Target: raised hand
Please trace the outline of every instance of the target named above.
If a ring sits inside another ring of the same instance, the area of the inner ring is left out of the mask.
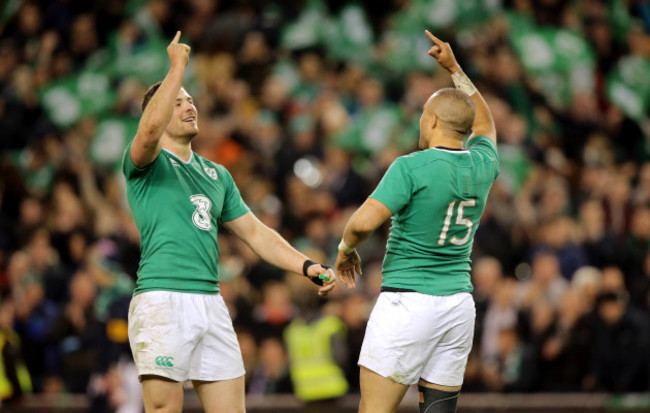
[[[355,288],[356,282],[355,271],[361,276],[362,272],[360,264],[361,259],[356,250],[355,250],[348,254],[345,254],[339,250],[335,266],[338,276],[347,288]]]
[[[457,62],[451,48],[449,43],[443,42],[426,29],[425,31],[426,35],[431,39],[434,44],[429,50],[428,54],[436,59],[436,60],[440,65],[442,67],[451,73],[455,73],[460,67]]]
[[[179,42],[181,32],[177,31],[176,35],[167,48],[168,55],[171,63],[172,67],[185,67],[188,63],[189,59],[189,55],[191,50],[190,46]]]

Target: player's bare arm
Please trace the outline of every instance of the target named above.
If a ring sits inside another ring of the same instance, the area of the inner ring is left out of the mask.
[[[436,59],[439,65],[451,74],[457,89],[459,89],[467,93],[475,104],[476,110],[475,119],[472,128],[472,136],[486,136],[496,144],[497,141],[495,125],[490,110],[482,96],[462,70],[455,57],[449,43],[443,42],[427,30],[425,30],[426,35],[431,39],[434,44],[429,50],[428,54]]]
[[[189,60],[190,49],[188,45],[179,43],[181,32],[179,31],[166,49],[171,63],[171,67],[159,88],[153,96],[144,111],[139,123],[137,132],[130,151],[130,155],[133,162],[137,167],[143,167],[154,161],[160,153],[162,146],[162,136],[172,117],[175,101],[182,84],[184,72]]]
[[[369,197],[355,212],[351,217],[346,225],[341,243],[339,245],[339,250],[335,267],[339,277],[346,287],[353,289],[356,285],[355,271],[361,275],[362,271],[360,266],[361,260],[356,250],[357,247],[361,244],[380,226],[393,215],[390,209],[378,200]]]
[[[264,260],[277,267],[303,275],[303,265],[310,259],[291,246],[283,237],[260,221],[251,211],[232,221],[224,222],[223,226],[239,238]],[[336,280],[334,272],[331,268],[327,268],[317,263],[313,263],[306,268],[307,276],[314,280],[323,280],[318,292],[319,296],[325,296],[334,289]],[[326,275],[329,279],[318,278],[322,274]]]

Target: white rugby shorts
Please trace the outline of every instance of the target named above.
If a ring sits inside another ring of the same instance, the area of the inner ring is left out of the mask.
[[[245,372],[240,349],[227,308],[221,295],[214,295],[161,291],[152,291],[139,294],[133,297],[130,305],[128,321],[128,332],[130,344],[139,377],[146,375],[162,376],[180,382],[188,380],[215,381],[234,379],[243,376]]]
[[[381,292],[368,322],[358,364],[398,383],[406,385],[416,384],[421,378],[431,383],[448,386],[457,386],[462,384],[468,357],[472,346],[475,318],[475,307],[473,297],[468,293],[458,293],[446,296],[434,296],[413,292]]]

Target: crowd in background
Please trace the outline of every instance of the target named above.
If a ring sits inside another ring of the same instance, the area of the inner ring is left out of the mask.
[[[485,97],[496,123],[501,174],[492,189],[474,244],[472,276],[477,310],[475,344],[468,363],[464,387],[468,391],[529,392],[569,391],[646,392],[650,389],[650,3],[632,0],[532,0],[412,1],[223,0],[25,1],[7,1],[0,17],[0,337],[8,391],[0,385],[3,400],[25,393],[86,392],[108,404],[118,404],[131,371],[125,321],[138,267],[139,236],[126,201],[119,161],[127,142],[133,135],[145,89],[165,74],[165,45],[178,29],[193,51],[186,85],[198,109],[200,132],[192,146],[197,154],[227,166],[251,210],[313,259],[333,263],[345,221],[370,193],[394,158],[417,149],[419,115],[428,95],[451,84],[448,74],[434,67],[424,29],[451,43],[458,60]],[[389,225],[383,226],[360,250],[364,273],[355,291],[341,286],[325,301],[316,298],[316,288],[300,276],[273,269],[227,232],[219,234],[221,291],[229,307],[245,358],[247,394],[291,393],[290,360],[283,333],[292,320],[328,315],[340,319],[345,326],[336,356],[352,392],[358,392],[358,355],[366,322],[381,285],[381,266]]]

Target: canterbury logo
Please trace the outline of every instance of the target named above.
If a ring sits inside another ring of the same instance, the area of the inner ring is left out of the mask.
[[[172,367],[174,366],[172,362],[174,358],[173,357],[165,356],[157,356],[155,360],[155,364],[158,366],[165,368],[166,367]]]

